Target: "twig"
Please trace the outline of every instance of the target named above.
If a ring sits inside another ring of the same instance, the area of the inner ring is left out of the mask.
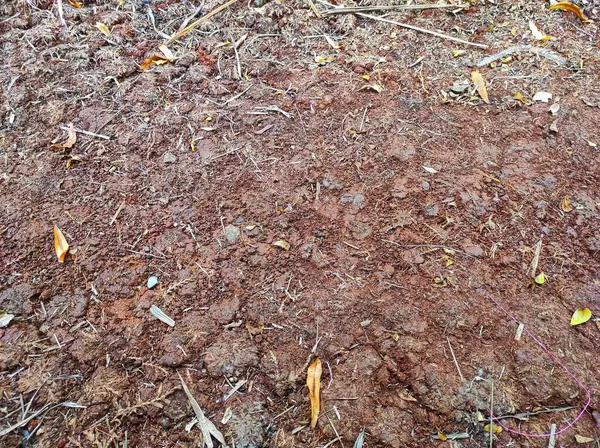
[[[64,17],[62,0],[57,0],[56,2],[59,16],[60,20],[61,21],[63,26],[65,26],[67,25],[65,20]]]
[[[465,381],[461,371],[460,367],[456,358],[452,347],[450,342],[449,337],[447,337],[447,341],[452,357],[456,367],[461,380],[463,382]]]
[[[508,415],[503,415],[496,418],[499,420],[504,419],[513,418],[525,421],[529,419],[529,417],[541,414],[549,413],[562,412],[569,411],[575,408],[572,406],[568,406],[566,407],[545,409],[528,413],[524,413]]]
[[[551,429],[549,441],[548,448],[555,448],[555,444],[556,440],[555,436],[556,428],[556,424],[554,423],[551,424]]]
[[[493,404],[494,398],[494,382],[492,379],[491,383],[490,402],[490,414],[489,431],[489,435],[490,439],[489,446],[491,448],[493,447],[493,432],[494,434],[493,427],[493,408],[494,402]]]
[[[345,7],[340,7],[327,10],[322,14],[326,15],[361,12],[368,11],[404,10],[402,11],[413,10],[440,9],[449,9],[447,8],[455,9],[468,8],[468,5],[452,5],[432,4],[424,5],[383,5],[367,6]]]
[[[382,240],[402,248],[425,248],[440,249],[444,249],[460,253],[468,257],[473,258],[477,258],[472,255],[458,249],[448,246],[443,245],[427,244],[410,244],[406,245],[402,244],[389,240]]]
[[[332,428],[334,432],[337,437],[337,440],[339,440],[342,448],[344,448],[344,445],[340,436],[338,432],[332,422],[329,416],[329,415],[326,414],[327,420],[328,418],[329,423]]]
[[[449,40],[466,45],[474,46],[480,48],[488,48],[488,45],[468,41],[438,32],[395,21],[366,14],[362,13],[356,13],[356,15],[378,21],[380,21],[396,25],[404,28],[409,29],[423,33],[432,35],[444,39]]]
[[[444,39],[449,40],[467,45],[474,46],[480,48],[488,48],[488,45],[484,44],[477,43],[471,42],[451,36],[438,32],[395,21],[367,14],[356,12],[355,15],[362,17],[391,24],[423,33],[432,35]],[[316,0],[320,3],[329,6],[333,8],[337,8],[336,6],[329,3],[324,0]]]
[[[540,240],[535,244],[534,249],[534,255],[531,264],[531,277],[535,279],[539,261],[542,244],[542,240]]]
[[[313,1],[314,0],[307,0],[309,6],[317,18],[321,18],[321,15],[319,11]]]
[[[112,226],[116,220],[118,216],[125,206],[125,201],[124,201],[122,202],[121,202],[117,210],[112,218],[109,223],[109,226]]]
[[[78,128],[74,128],[75,132],[94,137],[100,138],[106,140],[110,140],[111,137],[102,134],[98,134],[93,132],[88,131],[79,129]],[[70,130],[70,128],[65,126],[60,126],[60,129],[65,130]]]
[[[229,0],[229,1],[213,10],[194,22],[183,29],[164,42],[164,45],[168,46],[180,38],[188,32],[197,26],[228,7],[235,3],[238,0]]]

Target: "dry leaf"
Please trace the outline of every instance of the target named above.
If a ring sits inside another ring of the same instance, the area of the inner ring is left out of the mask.
[[[528,105],[528,103],[526,99],[524,97],[522,93],[518,92],[513,96],[513,100],[514,99],[518,101],[519,101],[525,105]]]
[[[320,383],[322,372],[322,365],[321,361],[318,357],[309,367],[307,373],[307,385],[309,392],[309,396],[311,404],[311,421],[310,425],[312,429],[315,427],[317,422],[320,410]]]
[[[370,84],[362,87],[358,90],[372,90],[378,93],[380,93],[383,91],[383,87],[381,85],[377,84]]]
[[[69,245],[66,240],[61,230],[56,226],[54,226],[54,246],[56,254],[60,263],[63,263],[67,254],[69,249]]]
[[[261,335],[263,331],[265,327],[266,326],[262,323],[261,322],[257,327],[253,326],[250,322],[246,322],[246,327],[251,336]]]
[[[595,439],[588,437],[577,435],[575,435],[575,439],[577,443],[582,444],[584,444],[594,442]]]
[[[68,3],[72,6],[76,8],[82,8],[83,4],[81,2],[73,0],[68,0]]]
[[[157,55],[153,55],[148,58],[144,60],[140,67],[141,70],[146,70],[150,69],[152,64],[159,65],[166,64],[164,63],[170,62],[169,59],[168,59],[163,56]]]
[[[568,197],[565,196],[561,201],[561,208],[564,212],[568,213],[572,211],[574,209],[573,208],[572,204],[568,198]]]
[[[484,79],[480,72],[476,70],[471,73],[471,78],[473,82],[476,86],[479,94],[483,101],[487,104],[489,104],[489,99]]]
[[[552,100],[552,93],[540,91],[536,93],[533,97],[533,101],[543,102],[547,103],[551,98]]]
[[[498,434],[502,432],[502,427],[498,426],[499,425],[492,424],[491,429],[493,434]],[[484,426],[484,431],[488,432],[489,434],[490,430],[490,425],[488,424]]]
[[[563,1],[553,5],[548,9],[553,10],[562,10],[571,12],[575,14],[579,19],[585,23],[592,23],[593,21],[587,18],[583,13],[580,7],[572,3],[567,1]]]
[[[60,144],[55,144],[50,147],[52,149],[60,149],[65,148],[69,149],[70,148],[76,143],[77,137],[73,123],[71,123],[69,127],[68,136],[67,140],[64,143]]]
[[[439,172],[435,169],[430,167],[424,166],[423,165],[423,169],[428,173],[433,174],[435,174]]]
[[[456,58],[466,53],[466,50],[452,50],[452,56]]]
[[[529,20],[529,26],[530,30],[532,33],[533,37],[537,40],[546,41],[551,39],[551,37],[546,35],[538,29],[535,23],[531,20]]]
[[[412,396],[412,395],[407,392],[401,392],[400,394],[400,398],[406,401],[413,402],[417,402],[418,400]]]
[[[159,49],[163,54],[167,60],[167,61],[171,62],[176,59],[175,58],[174,54],[172,52],[165,44],[159,46]]]
[[[446,435],[441,432],[438,432],[437,436],[439,440],[445,441],[449,438]]]
[[[557,114],[560,109],[560,104],[556,103],[555,103],[550,106],[549,111],[552,115],[557,115]]]
[[[284,240],[279,240],[271,244],[278,247],[279,247],[287,251],[289,251],[290,247],[290,244]]]
[[[327,56],[316,56],[315,58],[315,62],[320,65],[324,65],[328,63],[333,62],[335,59],[335,55],[331,55]]]
[[[108,26],[101,22],[96,22],[96,27],[103,35],[108,36],[110,35],[110,30],[108,27]]]
[[[573,314],[570,323],[571,326],[574,326],[582,324],[586,322],[591,318],[592,314],[590,309],[586,308],[578,308]]]
[[[370,79],[370,75],[366,74],[367,75],[363,75],[360,77],[366,81],[369,81]]]

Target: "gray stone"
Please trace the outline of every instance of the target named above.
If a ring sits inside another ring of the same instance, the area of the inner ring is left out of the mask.
[[[163,157],[163,158],[164,163],[174,163],[177,161],[177,157],[172,153],[170,152],[166,152]]]
[[[235,243],[240,237],[241,232],[240,231],[239,227],[233,225],[229,225],[225,227],[225,236],[228,242],[231,243]]]
[[[484,250],[479,246],[469,246],[465,248],[465,252],[470,255],[477,257],[480,257],[484,255]]]

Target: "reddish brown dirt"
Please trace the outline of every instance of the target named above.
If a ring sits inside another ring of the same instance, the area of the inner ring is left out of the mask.
[[[64,2],[65,28],[49,2],[0,4],[2,113],[0,133],[0,309],[17,316],[0,334],[0,431],[23,418],[22,405],[33,410],[69,400],[86,408],[54,408],[0,439],[0,446],[199,447],[200,431],[184,429],[194,416],[176,373],[182,374],[202,408],[234,447],[308,447],[351,446],[364,427],[366,447],[490,446],[484,426],[489,419],[492,382],[495,414],[503,416],[562,406],[573,409],[532,416],[526,421],[505,418],[503,424],[526,433],[547,433],[552,423],[564,428],[585,404],[585,393],[527,334],[515,341],[516,326],[488,297],[495,297],[534,333],[593,394],[592,404],[575,426],[558,437],[556,446],[575,446],[575,435],[600,438],[592,413],[598,407],[600,339],[598,320],[573,328],[568,323],[575,308],[587,307],[600,316],[600,135],[600,93],[597,25],[580,23],[575,16],[514,2],[482,5],[455,16],[440,11],[398,17],[420,26],[460,33],[459,37],[491,44],[491,50],[470,49],[457,59],[450,53],[458,44],[350,16],[315,19],[303,2],[269,4],[261,11],[239,3],[172,46],[179,60],[142,73],[137,67],[162,42],[147,21],[143,3],[88,2],[79,10]],[[556,39],[543,45],[569,59],[565,67],[526,53],[483,70],[491,97],[489,106],[471,94],[445,96],[455,82],[467,79],[478,58],[525,42],[530,18]],[[317,356],[323,361],[322,414],[315,429],[307,428],[309,405],[305,379],[307,363]],[[151,2],[158,28],[171,34],[193,9],[182,1]],[[494,447],[547,447],[548,440],[503,432],[494,436]],[[107,140],[81,134],[71,150],[48,149],[65,138],[67,124],[111,137]],[[63,230],[72,250],[64,264],[58,263],[51,240],[54,224]],[[520,91],[529,99],[539,90],[553,92],[552,103],[522,104],[511,97]],[[542,243],[537,272],[544,271],[547,283],[532,288],[531,265],[537,241]],[[173,329],[149,314],[153,303],[177,322]],[[244,80],[238,80],[236,58],[229,44],[248,32],[238,52]],[[468,433],[468,438],[442,443],[437,434]],[[333,35],[345,48],[333,51],[321,34]],[[367,74],[384,92],[361,90]],[[318,67],[314,56],[335,54],[335,61]],[[283,113],[251,114],[263,106],[277,106]],[[94,25],[98,21],[112,28],[106,39]],[[145,285],[149,276],[157,275],[159,284],[150,291]],[[278,239],[290,243],[289,252],[272,244]],[[248,382],[225,401],[239,379]],[[561,105],[556,117],[547,111],[553,102]],[[560,206],[565,196],[573,204],[570,212]],[[205,13],[218,5],[207,1]]]

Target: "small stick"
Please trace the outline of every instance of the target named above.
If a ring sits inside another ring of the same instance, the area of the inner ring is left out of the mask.
[[[556,424],[552,422],[551,427],[550,436],[549,441],[548,448],[555,448],[555,444],[556,440],[555,436],[556,428]]]
[[[93,132],[88,131],[79,129],[78,128],[74,128],[75,132],[94,137],[100,138],[106,140],[110,140],[110,137],[102,134],[98,134]],[[60,129],[65,130],[70,130],[70,128],[65,126],[60,126]]]
[[[65,20],[64,17],[62,0],[57,0],[57,3],[56,1],[59,16],[61,23],[62,21],[63,26],[65,26],[67,25]]]
[[[356,15],[378,21],[380,21],[396,25],[404,28],[409,29],[423,33],[432,35],[444,39],[449,40],[466,45],[474,46],[480,48],[488,48],[488,45],[468,41],[438,32],[395,21],[366,14],[362,13],[356,13]]]
[[[489,434],[490,440],[489,447],[492,448],[493,446],[493,411],[494,389],[494,382],[492,379],[491,383],[490,412]]]
[[[384,22],[399,26],[404,28],[409,29],[427,34],[433,35],[444,39],[449,40],[468,45],[474,46],[480,48],[488,48],[488,45],[478,43],[474,43],[438,32],[395,21],[366,14],[358,12],[357,11],[356,15],[362,17]],[[327,2],[324,0],[316,0],[320,3],[331,7],[336,8],[336,6]]]
[[[432,4],[427,5],[382,5],[368,6],[346,7],[341,7],[325,11],[323,14],[328,15],[347,13],[353,13],[367,11],[375,11],[398,10],[418,10],[435,9],[450,8],[455,9],[468,8],[468,5],[452,5]]]
[[[307,0],[309,6],[317,18],[321,18],[321,15],[313,1],[314,0]]]
[[[534,247],[534,255],[531,264],[531,277],[534,278],[536,277],[536,272],[538,267],[541,250],[542,244],[542,240],[539,240]]]
[[[121,202],[116,212],[112,218],[109,223],[109,226],[112,226],[115,222],[118,216],[122,210],[125,206],[125,201]]]
[[[456,358],[452,347],[448,336],[447,339],[447,340],[450,351],[454,362],[460,377],[461,381],[463,382],[465,381],[463,376],[459,365]]]
[[[165,47],[171,44],[180,38],[188,32],[200,24],[233,4],[237,2],[237,0],[229,0],[229,1],[213,10],[191,24],[186,27],[182,30],[174,35],[166,41],[164,43]]]

